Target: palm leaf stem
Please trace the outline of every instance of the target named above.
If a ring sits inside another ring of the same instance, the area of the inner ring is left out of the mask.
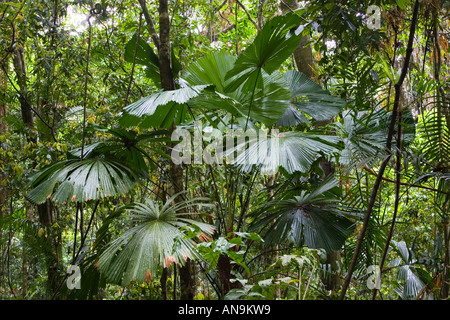
[[[251,96],[249,107],[247,115],[246,123],[244,131],[248,130],[247,129],[248,123],[250,116],[250,114],[254,98],[254,95],[256,87],[258,80],[259,77],[261,73],[261,68],[262,68],[261,66],[258,70],[258,72],[254,84]]]

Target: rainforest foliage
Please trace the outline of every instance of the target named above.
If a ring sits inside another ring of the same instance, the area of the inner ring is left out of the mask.
[[[226,0],[95,1],[79,0],[0,0],[0,299],[215,300],[219,299],[354,300],[445,300],[450,298],[450,85],[449,72],[450,8],[447,0],[376,0],[370,3],[358,1]]]

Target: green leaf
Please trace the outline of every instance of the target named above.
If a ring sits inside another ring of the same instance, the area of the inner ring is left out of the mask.
[[[192,85],[199,85],[210,84],[214,85],[216,91],[223,94],[228,93],[224,90],[228,85],[229,81],[225,81],[225,76],[233,67],[236,60],[236,57],[224,52],[212,52],[198,59],[192,63],[190,63],[182,75],[182,78]]]
[[[249,138],[248,141],[238,144],[235,148],[228,150],[225,155],[229,156],[236,151],[237,155],[235,160],[230,162],[244,171],[251,171],[255,165],[258,166],[263,174],[272,173],[276,173],[281,166],[287,172],[291,174],[295,172],[307,172],[318,158],[324,155],[330,155],[338,150],[335,145],[340,141],[339,137],[300,132],[287,132],[267,134],[267,138],[264,132],[260,131]]]
[[[297,126],[297,125],[305,123],[306,124],[310,124],[310,121],[298,110],[291,105],[287,108],[285,112],[282,116],[276,123],[277,126]]]
[[[138,126],[143,121],[141,126],[145,128],[152,127],[156,127],[169,128],[175,121],[175,124],[180,123],[184,117],[186,110],[185,104],[195,97],[199,96],[203,91],[212,89],[210,85],[198,85],[196,86],[187,86],[179,89],[167,91],[161,91],[140,99],[124,108],[124,112],[119,121],[120,124],[126,126]]]
[[[27,195],[27,199],[34,203],[42,203],[49,199],[59,203],[65,203],[69,201],[83,202],[92,199],[100,199],[105,197],[122,195],[132,188],[138,180],[138,175],[127,166],[114,160],[99,158],[80,160],[76,159],[60,161],[39,172],[33,176],[29,185],[32,189]]]
[[[304,74],[295,70],[292,70],[285,73],[283,76],[290,88],[291,92],[292,106],[301,111],[307,114],[316,120],[322,121],[331,119],[341,112],[345,105],[345,101],[338,97],[331,95],[328,91],[324,90],[316,83],[311,80]]]
[[[135,63],[146,67],[146,76],[151,79],[152,79],[156,86],[160,88],[159,59],[151,47],[146,41],[141,38],[140,37],[138,43],[137,41],[137,35],[136,33],[127,43],[125,47],[125,52],[124,57],[127,62],[133,63],[134,56],[136,47],[136,41],[137,45]]]
[[[208,199],[201,198],[183,201],[172,206],[175,195],[162,205],[158,202],[147,199],[145,203],[136,203],[129,206],[127,211],[131,219],[130,223],[131,227],[120,236],[111,242],[99,258],[98,267],[110,282],[125,285],[133,281],[143,282],[148,280],[149,275],[156,276],[159,267],[168,267],[173,262],[184,266],[185,260],[198,258],[198,253],[192,240],[184,238],[183,228],[194,224],[203,232],[210,235],[214,232],[214,228],[208,224],[200,223],[194,220],[185,218],[190,208],[197,206],[209,206],[204,202]]]
[[[275,17],[268,21],[252,42],[238,57],[233,69],[226,74],[225,80],[234,79],[227,85],[226,91],[233,91],[242,86],[242,91],[252,91],[255,87],[260,88],[262,85],[261,71],[263,70],[269,74],[277,70],[280,66],[292,53],[297,47],[302,36],[303,27],[301,24],[301,18],[295,14],[290,13],[285,15]]]
[[[183,75],[184,79],[192,86],[197,86],[209,84],[214,86],[216,90],[205,90],[199,95],[193,98],[189,103],[190,107],[194,108],[214,110],[224,110],[238,117],[248,117],[261,122],[268,126],[274,124],[284,113],[289,106],[290,98],[290,92],[287,84],[279,72],[274,72],[270,75],[263,70],[260,75],[260,79],[262,83],[261,87],[251,91],[245,90],[241,87],[237,87],[232,91],[227,90],[229,84],[236,80],[225,80],[224,75],[233,67],[234,57],[224,53],[211,53],[201,58],[188,67],[186,71]]]
[[[153,115],[158,107],[167,105],[170,103],[183,104],[188,102],[192,98],[197,96],[204,90],[211,86],[207,85],[200,85],[196,86],[190,86],[174,90],[166,91],[161,91],[153,94],[149,96],[143,98],[125,107],[124,111],[129,114],[141,117],[145,115]]]
[[[369,166],[384,156],[386,142],[388,113],[383,109],[379,109],[370,113],[366,111],[355,112],[351,111],[345,111],[342,115],[343,123],[334,123],[333,126],[342,139],[344,147],[340,155],[339,160],[341,164],[350,168],[356,166],[356,167]]]
[[[340,249],[346,240],[353,232],[355,225],[347,216],[349,212],[344,211],[338,205],[338,199],[332,190],[338,186],[339,182],[334,177],[330,176],[321,184],[311,192],[301,191],[299,195],[287,200],[273,201],[263,206],[261,210],[256,212],[258,216],[250,230],[255,230],[258,228],[269,226],[264,236],[264,240],[268,245],[278,243],[290,239],[298,245],[301,246],[305,245],[310,248],[315,249],[323,249],[329,252]]]

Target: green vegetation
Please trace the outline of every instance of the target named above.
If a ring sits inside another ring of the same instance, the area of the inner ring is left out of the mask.
[[[0,299],[216,300],[220,299],[353,300],[448,300],[450,296],[450,108],[449,51],[450,18],[448,1],[430,0],[374,1],[373,6],[347,1],[241,1],[237,0],[117,1],[0,1]]]

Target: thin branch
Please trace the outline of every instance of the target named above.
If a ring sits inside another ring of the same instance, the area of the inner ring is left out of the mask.
[[[410,187],[425,189],[430,191],[437,192],[444,194],[448,194],[445,191],[437,189],[430,187],[415,184],[411,184],[406,182],[401,182],[400,185]],[[365,166],[362,169],[374,176],[375,176],[379,175],[373,170]],[[396,183],[396,181],[392,179],[386,177],[382,177],[382,180],[388,182],[392,183]]]
[[[2,65],[13,51],[13,49],[15,42],[15,28],[14,21],[22,10],[24,6],[27,1],[25,0],[21,3],[20,9],[19,7],[18,11],[15,14],[11,21],[10,26],[11,24],[12,35],[11,42],[10,46],[6,49],[5,48],[6,53],[5,55],[0,62],[0,65]],[[5,13],[7,8],[5,8],[5,10],[0,21],[2,21],[4,17],[4,13]]]
[[[127,105],[130,92],[133,79],[134,72],[135,68],[135,64],[138,47],[139,42],[142,23],[142,11],[139,16],[139,23],[136,37],[136,41],[133,58],[132,68],[131,72],[128,86],[127,90],[124,104],[125,106]]]
[[[400,90],[406,76],[408,70],[411,57],[415,31],[418,18],[419,5],[419,1],[416,0],[413,11],[413,16],[410,28],[408,44],[404,62],[398,82],[394,85],[395,91],[395,97],[391,120],[386,145],[386,149],[388,154],[380,166],[380,170],[377,176],[368,205],[361,230],[358,236],[353,257],[343,284],[339,299],[342,300],[344,299],[355,269],[358,257],[360,253],[364,237],[367,229],[378,192],[379,187],[381,183],[384,172],[392,155],[391,150],[393,136],[397,119],[397,114],[399,110]]]
[[[86,62],[85,77],[84,86],[83,107],[83,118],[82,133],[82,137],[81,154],[80,159],[83,160],[84,156],[85,139],[86,123],[87,96],[87,92],[89,73],[89,65],[92,35],[92,27],[90,21],[91,15],[87,18],[88,26],[88,44]]]
[[[81,252],[83,245],[85,242],[88,233],[90,228],[97,209],[100,201],[101,200],[97,200],[97,201],[93,209],[93,210],[89,223],[88,227],[85,233],[84,238],[81,239],[81,244],[78,251],[77,252],[74,256],[71,262],[73,264],[75,264]],[[65,273],[65,274],[55,291],[53,293],[51,300],[55,299],[56,296],[62,287],[62,286],[66,281],[68,277],[69,273]],[[77,208],[80,203],[81,202],[77,202]],[[75,251],[75,245],[74,247],[74,253]],[[76,231],[75,234],[76,236]]]
[[[15,90],[23,101],[27,103],[31,110],[47,128],[49,128],[53,139],[56,143],[57,141],[55,134],[54,129],[54,128],[42,118],[42,116],[38,113],[36,109],[33,108],[31,104],[28,100],[26,96],[16,87],[3,65],[0,65],[0,67],[7,77],[14,90]]]
[[[149,13],[145,0],[139,0],[140,5],[143,13],[150,33],[153,41],[155,45],[159,52],[160,43],[160,40],[157,32],[156,31],[153,21]]]
[[[260,28],[256,21],[254,20],[249,12],[245,6],[238,0],[236,0],[240,7],[241,6],[243,8],[249,19],[254,25],[259,32],[260,30]]]
[[[383,270],[385,262],[390,245],[391,240],[393,235],[397,216],[398,214],[398,210],[400,198],[401,172],[401,147],[402,137],[401,114],[401,109],[399,112],[399,117],[397,133],[397,143],[398,143],[396,155],[396,172],[395,191],[394,210],[392,219],[390,229],[388,233],[380,263],[380,270]],[[372,300],[375,300],[378,292],[378,288],[374,288],[372,293]]]
[[[214,9],[214,11],[215,13],[219,11],[227,2],[229,0],[224,0],[219,6]]]

